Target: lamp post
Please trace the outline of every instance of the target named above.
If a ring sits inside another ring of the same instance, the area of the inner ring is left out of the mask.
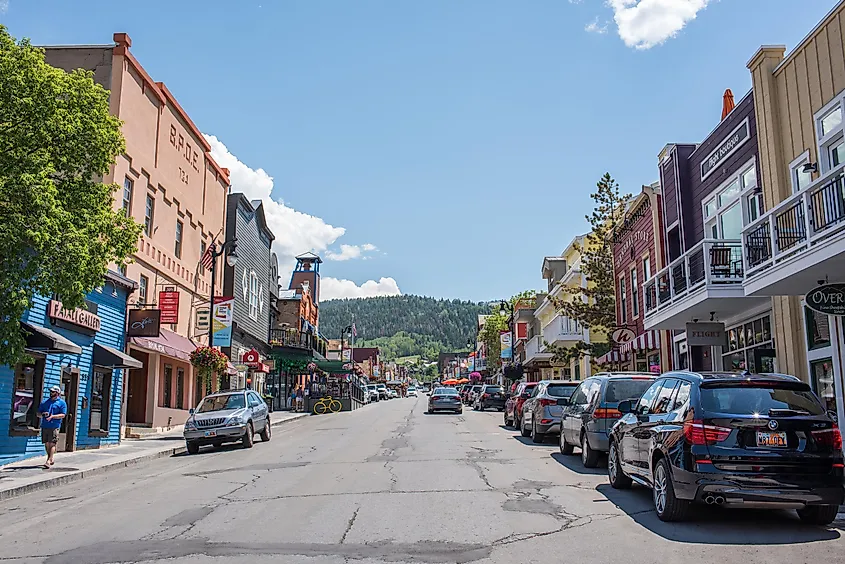
[[[218,250],[215,242],[212,242],[208,251],[212,257],[211,272],[210,303],[210,319],[208,333],[209,342],[208,347],[213,346],[213,314],[217,258],[225,253],[228,266],[234,267],[239,258],[236,252],[237,242],[237,236],[223,243]]]
[[[510,364],[515,364],[514,359],[515,348],[514,329],[514,306],[510,304],[510,302],[506,300],[501,300],[499,313],[503,316],[508,316],[508,326],[510,333]]]
[[[349,325],[342,330],[341,339],[341,356],[340,360],[345,363],[344,352],[344,342],[347,335],[351,337],[352,333],[352,325]],[[350,362],[353,362],[352,355],[350,352]]]

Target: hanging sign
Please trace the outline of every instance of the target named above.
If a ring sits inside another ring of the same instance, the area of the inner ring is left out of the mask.
[[[501,358],[504,359],[508,359],[512,358],[512,342],[511,335],[509,331],[500,332]]]
[[[233,309],[234,297],[215,296],[214,301],[212,317],[212,346],[231,347]]]
[[[688,346],[725,346],[727,342],[727,336],[724,323],[712,322],[705,323],[686,323],[686,337]]]
[[[805,302],[807,307],[816,312],[828,315],[845,316],[845,284],[825,284],[812,290],[805,295]]]
[[[166,324],[178,324],[179,304],[179,294],[178,290],[166,290],[159,292],[159,305],[161,312],[161,323]]]
[[[205,333],[209,330],[210,326],[210,310],[207,308],[199,308],[196,312],[196,319],[195,324],[196,332],[201,333]]]
[[[611,334],[611,340],[618,345],[624,344],[633,341],[635,337],[634,331],[629,328],[625,327],[617,327]]]
[[[243,354],[242,359],[243,364],[249,367],[256,367],[261,364],[259,351],[252,349]]]
[[[160,337],[161,310],[157,309],[135,309],[128,312],[129,318],[127,332],[127,336],[132,337]]]

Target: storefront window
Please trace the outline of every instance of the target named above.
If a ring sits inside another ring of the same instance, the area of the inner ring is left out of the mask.
[[[43,384],[44,360],[38,359],[35,364],[20,364],[15,367],[14,380],[15,384],[10,425],[10,430],[25,430],[39,427],[39,421],[37,409],[41,399]]]
[[[168,364],[164,364],[164,369],[163,396],[163,403],[162,407],[171,407],[172,394],[171,390],[172,386],[173,374],[173,367]]]
[[[827,410],[836,412],[836,402],[832,359],[829,358],[811,362],[810,366],[814,389],[816,393],[821,399]]]
[[[183,368],[177,368],[176,389],[176,399],[177,405],[175,406],[179,409],[184,409],[184,378],[185,374]]]
[[[94,431],[108,431],[109,425],[111,373],[99,369],[95,369],[92,378],[92,385],[89,430]]]
[[[808,345],[809,350],[813,350],[830,346],[831,343],[828,316],[824,314],[817,313],[810,309],[805,307],[806,328]]]
[[[771,333],[771,321],[768,315],[728,329],[728,344],[723,355],[723,369],[731,371],[738,371],[747,370],[751,372],[775,372],[775,360],[774,345]]]

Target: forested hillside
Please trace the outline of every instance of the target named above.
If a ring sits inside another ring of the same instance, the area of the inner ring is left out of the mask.
[[[478,314],[489,313],[489,305],[457,300],[449,300],[409,295],[328,301],[320,303],[320,331],[326,338],[339,338],[342,330],[354,320],[357,330],[356,344],[368,344],[375,339],[397,337],[393,339],[382,339],[379,346],[389,347],[396,356],[420,354],[428,357],[433,351],[466,349],[468,341],[475,339],[477,319]]]

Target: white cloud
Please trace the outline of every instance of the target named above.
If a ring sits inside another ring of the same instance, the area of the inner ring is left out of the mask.
[[[375,280],[369,280],[358,286],[351,280],[331,278],[323,278],[321,282],[321,288],[320,297],[322,301],[347,298],[360,298],[377,296],[398,295],[402,294],[395,279],[391,277],[381,277],[377,283]]]
[[[0,0],[0,14],[4,13],[8,10],[9,4],[9,0]]]
[[[660,44],[673,37],[691,21],[696,18],[697,14],[707,6],[711,0],[607,0],[608,5],[614,10],[614,19],[617,26],[619,35],[627,46],[639,49],[648,49]]]
[[[242,192],[251,200],[262,199],[267,225],[275,235],[274,248],[279,260],[280,273],[285,280],[284,272],[290,272],[295,264],[294,256],[310,251],[325,255],[336,260],[347,260],[361,257],[364,253],[377,250],[376,246],[368,243],[359,246],[342,244],[338,254],[327,250],[347,231],[342,227],[336,227],[327,223],[321,218],[298,211],[286,205],[281,198],[274,200],[271,195],[274,185],[273,178],[261,168],[253,169],[243,163],[215,136],[204,135],[211,146],[211,154],[220,166],[229,170],[233,192]],[[392,281],[395,287],[394,279],[381,279]],[[324,287],[327,279],[323,279]]]
[[[594,21],[590,23],[585,26],[585,31],[593,33],[602,34],[606,34],[608,30],[608,22],[606,22],[602,25],[599,25],[599,19],[597,16]]]

